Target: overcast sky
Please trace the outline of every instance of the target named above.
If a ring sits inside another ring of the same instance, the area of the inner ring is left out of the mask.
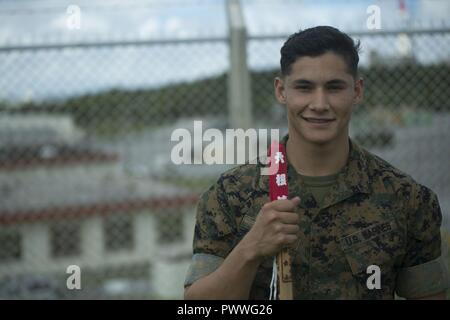
[[[0,0],[0,46],[79,41],[91,41],[133,39],[166,39],[212,37],[224,37],[227,33],[227,19],[224,0],[196,0],[110,1],[102,0],[78,1]],[[16,99],[71,95],[117,87],[137,88],[204,77],[224,72],[228,65],[226,46],[222,44],[208,45],[117,49],[111,50],[79,50],[51,52],[26,52],[0,53],[0,98]],[[409,16],[409,22],[425,27],[449,25],[450,0],[404,0],[404,10],[400,10],[400,0],[348,0],[344,1],[328,0],[243,0],[244,17],[250,35],[270,35],[277,34],[288,35],[300,29],[316,25],[333,25],[345,31],[366,31],[367,7],[373,3],[381,8],[381,29],[386,30],[404,26]],[[279,58],[280,41],[249,43],[249,63],[252,68],[275,68]],[[70,4],[79,6],[81,13],[81,29],[71,31],[67,26],[67,8]],[[423,50],[425,43],[416,45],[416,49],[421,59],[448,58],[449,46],[436,57]],[[393,38],[383,42],[383,51],[395,50],[396,43]],[[369,39],[362,44],[369,50],[379,48],[380,42]]]
[[[83,39],[103,37],[109,38],[120,37],[149,38],[171,38],[226,35],[227,30],[225,4],[225,0],[128,0],[113,1],[101,0],[82,1],[66,0],[51,1],[27,0],[0,0],[0,44],[32,41],[82,38]],[[289,34],[298,29],[320,24],[333,25],[347,30],[361,30],[366,29],[367,7],[373,3],[381,8],[382,29],[391,28],[404,23],[404,13],[407,12],[413,21],[420,21],[427,24],[440,24],[447,20],[450,13],[450,1],[444,0],[277,0],[242,0],[246,22],[250,34]],[[67,6],[76,4],[81,10],[81,30],[71,30],[67,29]],[[406,4],[403,13],[399,8],[402,1]]]

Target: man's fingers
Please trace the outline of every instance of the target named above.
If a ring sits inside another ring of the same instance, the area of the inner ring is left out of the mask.
[[[265,205],[266,206],[278,211],[288,211],[286,212],[293,211],[300,203],[300,198],[298,197],[293,197],[295,198],[288,200],[290,199],[275,200]]]
[[[284,224],[283,227],[283,231],[287,234],[294,234],[294,235],[298,233],[299,229],[300,229],[298,225],[286,224]]]
[[[288,235],[284,235],[284,243],[288,245],[292,245],[292,244],[296,243],[297,239],[298,239],[296,235],[290,234],[286,234]]]
[[[282,223],[287,224],[297,225],[299,223],[300,219],[298,214],[293,212],[278,212],[279,221]]]

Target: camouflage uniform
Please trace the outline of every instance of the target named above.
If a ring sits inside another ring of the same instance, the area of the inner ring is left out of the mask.
[[[442,217],[436,194],[383,160],[360,147],[350,140],[350,152],[347,164],[339,173],[337,182],[319,208],[311,193],[302,186],[303,182],[290,164],[288,168],[289,199],[299,195],[302,201],[296,210],[300,217],[299,242],[291,249],[294,299],[394,299],[394,293],[406,298],[413,298],[438,293],[448,288],[448,271],[441,257],[441,245],[440,228]],[[202,195],[198,208],[193,246],[194,256],[185,282],[186,286],[215,270],[234,247],[249,230],[262,206],[269,201],[268,177],[260,174],[261,164],[244,164],[223,173],[215,184]],[[267,257],[260,266],[250,291],[250,299],[268,299],[273,257]],[[366,269],[371,265],[378,265],[381,271],[381,289],[369,290],[366,283],[369,276]],[[281,143],[287,143],[287,135]]]

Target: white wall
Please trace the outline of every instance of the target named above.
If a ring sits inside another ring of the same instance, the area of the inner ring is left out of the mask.
[[[144,211],[133,213],[135,244],[134,249],[118,252],[108,252],[104,251],[103,228],[103,221],[101,215],[81,219],[81,247],[82,252],[81,256],[70,258],[53,258],[50,254],[50,242],[49,231],[50,221],[20,224],[8,227],[1,227],[2,229],[11,228],[16,228],[21,231],[23,242],[22,259],[16,262],[0,264],[0,278],[6,275],[12,276],[22,274],[57,274],[64,275],[68,266],[74,264],[84,268],[102,268],[115,266],[119,267],[141,262],[151,263],[151,273],[152,277],[149,281],[150,285],[157,290],[156,295],[161,298],[171,299],[176,298],[182,298],[184,280],[190,261],[190,256],[192,249],[192,239],[195,221],[195,213],[192,207],[183,209],[184,238],[178,242],[166,245],[157,243],[157,233],[154,212]]]

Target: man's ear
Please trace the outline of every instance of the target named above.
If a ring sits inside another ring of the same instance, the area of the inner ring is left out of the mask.
[[[363,100],[364,92],[364,80],[361,78],[357,78],[359,79],[355,81],[354,95],[354,99],[353,103],[354,105],[359,103]]]
[[[274,81],[274,85],[275,95],[277,99],[277,101],[281,104],[286,104],[285,89],[284,83],[283,79],[279,77],[275,77]]]

